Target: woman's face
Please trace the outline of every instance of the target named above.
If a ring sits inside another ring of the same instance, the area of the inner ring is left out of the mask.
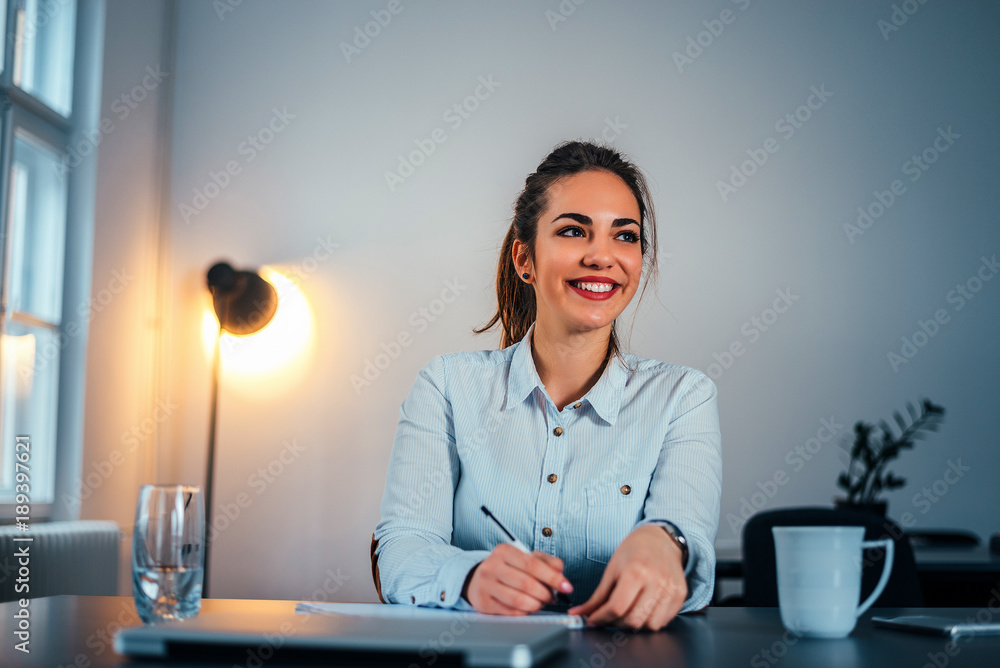
[[[640,244],[639,206],[633,193],[621,178],[605,171],[588,171],[560,179],[547,192],[547,206],[539,216],[534,267],[524,258],[517,264],[518,255],[525,247],[515,241],[514,255],[519,275],[528,270],[535,290],[539,319],[555,319],[572,332],[583,332],[608,327],[624,310],[637,290],[642,268],[642,255]]]

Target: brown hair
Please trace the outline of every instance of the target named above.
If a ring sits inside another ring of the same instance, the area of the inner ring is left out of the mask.
[[[640,211],[640,247],[643,257],[645,278],[640,301],[650,280],[658,275],[656,228],[654,211],[646,179],[638,168],[613,148],[588,142],[573,141],[559,144],[526,179],[524,188],[516,200],[513,218],[501,248],[497,271],[497,290],[498,310],[487,325],[472,331],[477,334],[487,331],[500,321],[503,329],[500,348],[506,348],[522,339],[537,316],[534,288],[519,278],[512,260],[513,243],[515,238],[525,244],[528,256],[533,262],[539,214],[546,208],[549,189],[560,179],[586,171],[605,171],[620,177],[634,194]],[[608,356],[621,355],[615,324],[613,322],[610,336]]]

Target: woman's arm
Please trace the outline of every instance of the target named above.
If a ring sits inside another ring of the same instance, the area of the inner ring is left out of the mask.
[[[569,611],[574,614],[588,615],[592,623],[600,624],[617,623],[636,628],[661,628],[677,613],[701,609],[710,601],[714,584],[715,557],[713,544],[718,524],[721,493],[721,443],[718,419],[716,386],[701,372],[691,372],[670,410],[672,417],[662,444],[643,510],[643,518],[615,550],[594,593],[586,603]],[[689,551],[687,573],[682,566],[681,550],[667,532],[655,524],[659,520],[671,521],[685,534]]]
[[[451,403],[447,398],[445,358],[439,356],[427,364],[418,374],[409,394],[402,404],[387,473],[385,489],[381,504],[381,520],[374,531],[378,546],[376,553],[383,596],[388,602],[472,609],[461,596],[462,587],[470,570],[491,553],[487,551],[465,551],[451,544],[454,495],[460,474]]]
[[[689,595],[681,611],[686,612],[703,608],[710,602],[714,586],[715,562],[714,542],[720,515],[722,467],[721,442],[717,403],[717,389],[713,381],[700,372],[693,372],[690,383],[681,395],[673,418],[669,425],[645,503],[643,524],[658,520],[667,520],[680,528],[688,542],[689,566],[687,573]]]

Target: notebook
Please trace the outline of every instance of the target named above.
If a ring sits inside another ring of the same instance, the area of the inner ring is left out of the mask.
[[[296,612],[318,614],[339,614],[387,619],[418,619],[442,621],[477,621],[489,623],[521,623],[564,626],[573,630],[586,627],[585,619],[581,616],[547,611],[541,611],[525,616],[510,616],[488,615],[479,612],[403,605],[354,603],[301,602],[296,607]]]
[[[452,611],[440,611],[443,615],[410,617],[325,611],[321,614],[258,612],[248,610],[204,612],[192,618],[122,629],[114,637],[114,648],[118,653],[134,659],[165,659],[177,662],[203,661],[231,665],[283,665],[287,663],[326,665],[347,663],[373,666],[391,662],[395,665],[417,662],[427,666],[432,659],[444,665],[448,658],[457,659],[466,666],[528,668],[567,648],[571,632],[561,624],[518,621],[498,621],[491,616],[475,614],[457,621]],[[400,606],[378,605],[384,609]]]

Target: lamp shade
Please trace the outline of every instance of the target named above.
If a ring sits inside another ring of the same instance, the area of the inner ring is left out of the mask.
[[[268,324],[277,310],[278,296],[273,286],[254,272],[236,270],[226,262],[215,263],[208,271],[207,278],[208,287],[212,294],[214,309],[222,329],[232,334],[244,336],[255,333]]]

